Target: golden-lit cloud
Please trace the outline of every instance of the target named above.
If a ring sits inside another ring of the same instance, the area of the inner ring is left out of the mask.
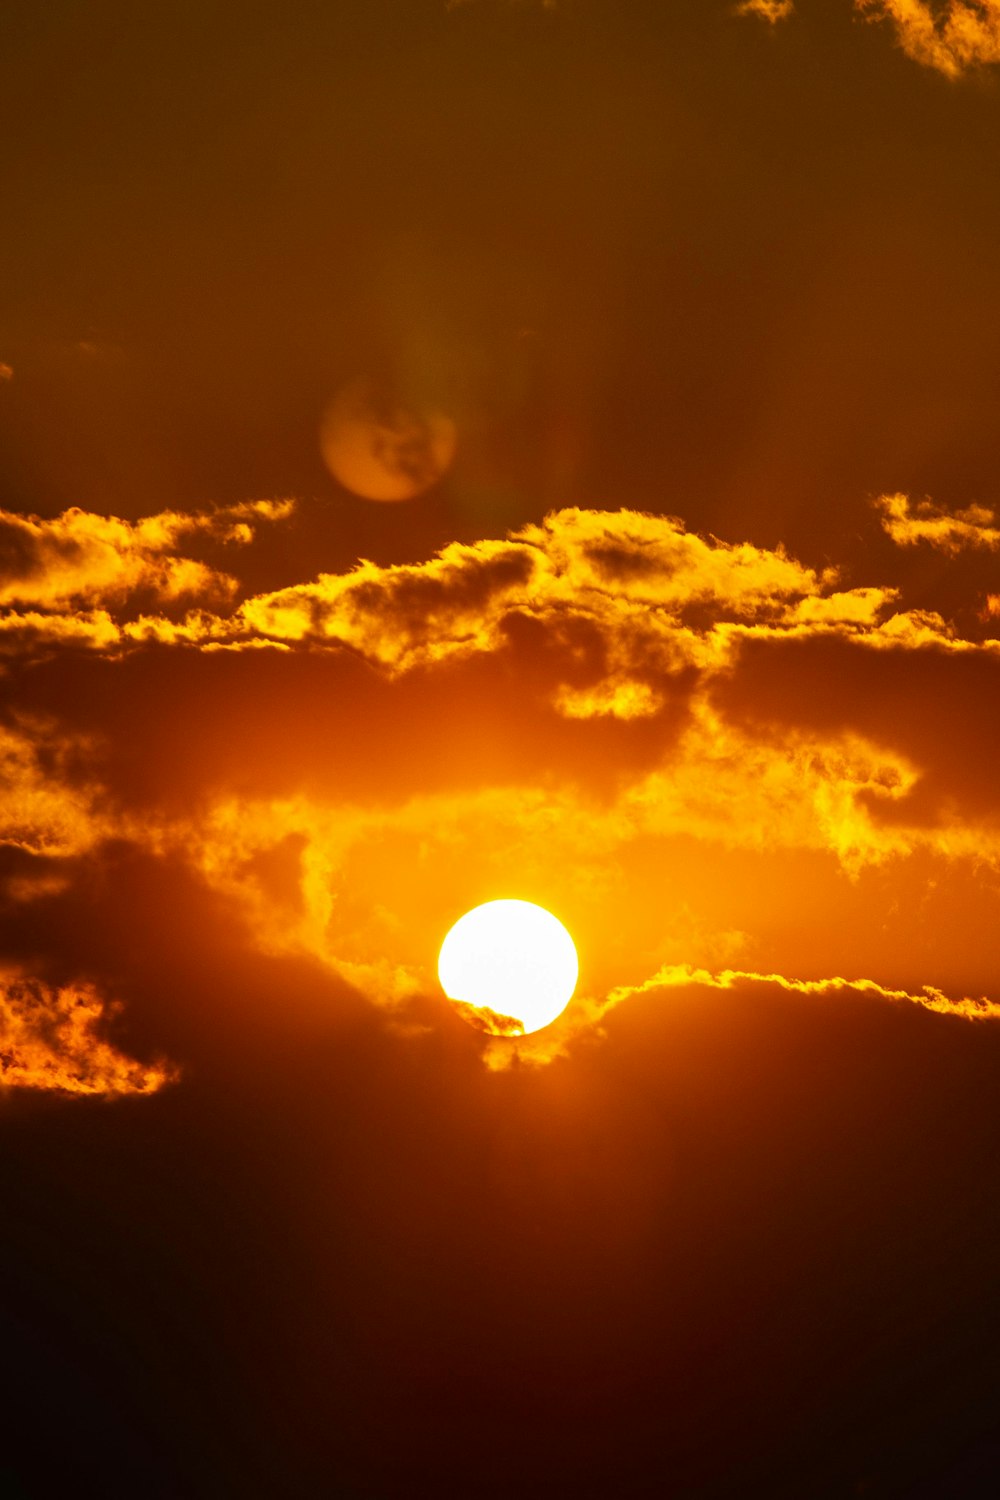
[[[0,511],[0,604],[55,610],[70,604],[84,607],[122,600],[141,589],[160,603],[185,597],[229,597],[236,589],[236,580],[204,563],[176,553],[178,543],[196,536],[226,543],[248,543],[258,522],[279,520],[290,513],[290,502],[259,501],[234,505],[203,514],[165,512],[133,521],[71,509],[52,519]]]
[[[317,966],[388,1011],[399,1026],[432,1025],[436,944],[463,909],[494,896],[519,895],[552,909],[582,941],[582,997],[530,1056],[543,1061],[599,1024],[612,998],[643,986],[646,975],[732,972],[736,976],[800,973],[811,943],[825,945],[831,972],[851,961],[873,977],[848,986],[927,1004],[949,992],[944,960],[961,965],[967,943],[949,916],[917,987],[896,984],[912,962],[912,933],[886,937],[867,896],[887,869],[915,911],[977,881],[981,904],[1000,877],[1000,801],[982,764],[984,717],[1000,686],[1000,641],[969,639],[941,613],[903,608],[899,589],[803,564],[783,550],[695,535],[678,520],[633,512],[566,509],[504,537],[448,546],[423,564],[358,567],[246,598],[223,613],[212,607],[213,578],[184,614],[133,613],[107,589],[100,602],[56,610],[12,606],[0,623],[12,648],[26,643],[20,707],[6,722],[7,842],[32,859],[67,860],[114,839],[185,866],[238,916],[253,949]],[[983,546],[993,517],[977,509],[952,518],[889,496],[879,506],[893,540]],[[43,901],[59,873],[46,867],[35,881],[20,868],[8,899]],[[843,908],[841,936],[810,907],[812,886]],[[490,1066],[510,1058],[488,1043]],[[35,583],[45,598],[44,562]]]
[[[742,0],[734,8],[734,13],[739,16],[755,16],[769,23],[774,24],[791,16],[794,11],[794,0]]]
[[[607,657],[602,674],[606,681],[618,668],[628,678],[618,699],[626,717],[634,717],[646,694],[638,689],[645,675],[709,662],[724,648],[724,623],[802,624],[809,616],[799,613],[806,600],[822,597],[829,617],[870,615],[892,593],[836,593],[834,573],[807,569],[781,551],[706,539],[686,531],[679,520],[626,511],[604,512],[565,509],[500,541],[449,545],[428,564],[384,568],[365,562],[347,575],[321,575],[315,582],[248,599],[238,610],[232,629],[274,640],[341,644],[394,673],[499,650],[508,642],[513,621],[543,623],[569,632],[585,623]],[[566,664],[585,671],[587,646],[566,641]],[[571,715],[581,717],[580,701],[564,697]],[[604,695],[596,712],[607,713],[615,700]]]
[[[946,4],[934,6],[926,0],[855,0],[856,8],[874,20],[888,20],[893,24],[902,50],[916,62],[935,69],[950,78],[957,78],[971,68],[1000,62],[1000,0],[949,0]]]
[[[0,843],[38,856],[68,858],[83,853],[116,830],[117,822],[99,810],[103,790],[81,771],[91,748],[84,737],[66,734],[50,721],[34,719],[0,726],[0,773],[5,791],[0,806]]]
[[[0,634],[112,649],[156,642],[217,649],[345,647],[392,676],[505,651],[536,629],[552,637],[567,675],[553,694],[567,716],[646,717],[661,707],[664,678],[688,670],[721,670],[747,638],[840,634],[879,648],[932,641],[959,649],[943,619],[931,612],[896,610],[897,589],[874,585],[840,589],[837,570],[806,567],[783,551],[721,541],[686,531],[681,521],[629,511],[605,512],[565,509],[499,540],[449,545],[426,563],[383,567],[365,560],[345,574],[321,574],[312,581],[252,596],[224,615],[210,608],[219,575],[205,576],[202,604],[180,616],[116,613],[112,599],[68,614],[14,607],[0,617]],[[884,524],[897,541],[933,538],[937,545],[992,545],[987,512],[975,506],[953,518],[910,511],[904,497],[884,499]],[[47,588],[43,571],[34,584],[40,594]],[[169,573],[174,558],[157,559]],[[195,592],[199,574],[186,575]]]
[[[935,1014],[968,1021],[990,1022],[1000,1019],[1000,1004],[984,997],[951,999],[934,985],[924,985],[916,992],[888,986],[866,978],[849,979],[838,976],[807,980],[784,975],[726,968],[714,970],[685,963],[671,963],[638,983],[614,987],[603,997],[584,996],[574,1001],[555,1023],[538,1034],[514,1038],[489,1037],[484,1044],[484,1062],[493,1071],[502,1071],[516,1065],[543,1066],[569,1055],[571,1049],[585,1039],[602,1039],[609,1014],[625,1003],[638,1000],[669,1005],[675,991],[706,989],[728,992],[780,992],[814,1000],[830,997],[838,1000],[875,1001],[916,1006]]]
[[[993,510],[980,505],[973,505],[956,512],[949,512],[929,499],[913,502],[906,494],[898,494],[880,496],[875,505],[881,512],[883,529],[898,546],[911,546],[924,542],[952,556],[965,549],[997,550],[1000,546],[1000,530]]]
[[[705,707],[660,767],[622,786],[614,797],[596,801],[580,786],[513,785],[441,792],[373,806],[309,794],[277,800],[227,796],[194,822],[184,820],[159,835],[190,859],[213,888],[235,901],[256,944],[269,953],[310,957],[401,1018],[414,997],[434,991],[435,943],[468,899],[527,891],[565,916],[589,940],[593,1000],[579,1004],[549,1038],[560,1044],[598,1023],[616,974],[645,954],[668,953],[699,964],[742,955],[755,947],[753,933],[692,918],[686,904],[692,899],[712,910],[712,883],[746,880],[741,872],[806,859],[829,859],[842,881],[857,882],[869,871],[927,857],[944,871],[1000,864],[1000,836],[967,819],[922,828],[897,815],[921,780],[917,768],[889,748],[844,734],[756,738],[726,724]],[[792,912],[800,895],[779,876],[778,902]],[[705,876],[692,877],[691,850],[704,850]],[[728,904],[741,920],[748,901],[737,889]]]
[[[80,983],[57,987],[29,977],[8,973],[0,978],[0,1086],[104,1098],[153,1093],[175,1078],[175,1072],[164,1062],[146,1065],[127,1057],[103,1035],[115,1009],[90,984]]]
[[[924,986],[916,994],[903,989],[887,987],[869,979],[847,979],[840,977],[805,980],[772,973],[759,973],[729,969],[713,972],[684,964],[667,966],[642,984],[613,990],[608,997],[607,1010],[638,994],[652,994],[680,987],[695,987],[729,990],[751,986],[772,986],[789,993],[816,997],[845,994],[853,994],[918,1005],[935,1013],[971,1020],[994,1020],[1000,1018],[1000,1005],[985,998],[950,999],[934,986]]]

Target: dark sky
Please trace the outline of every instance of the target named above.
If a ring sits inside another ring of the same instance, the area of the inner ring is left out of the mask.
[[[813,0],[739,7],[710,0],[329,0],[319,5],[4,3],[0,29],[0,1005],[0,1293],[6,1390],[0,1408],[0,1498],[364,1497],[974,1500],[999,1488],[1000,798],[1000,573],[995,481],[1000,385],[1000,5]],[[442,936],[470,906],[505,895],[542,903],[564,919],[581,954],[580,990],[561,1021],[520,1042],[482,1036],[449,1007],[434,976]],[[343,390],[368,392],[387,423],[452,424],[455,458],[412,500],[383,504],[348,490],[320,452],[324,413]]]
[[[866,500],[886,490],[932,495],[956,507],[991,496],[998,264],[996,81],[986,69],[956,83],[910,60],[845,0],[816,0],[773,28],[718,3],[515,5],[479,0],[451,9],[423,0],[329,5],[6,5],[2,91],[6,170],[1,309],[4,358],[18,373],[4,400],[2,481],[10,503],[47,514],[77,503],[125,514],[275,493],[332,498],[314,443],[319,411],[343,378],[384,363],[444,389],[470,429],[449,499],[458,508],[520,520],[560,503],[665,509],[734,541],[751,525],[756,540],[835,556],[866,524]]]

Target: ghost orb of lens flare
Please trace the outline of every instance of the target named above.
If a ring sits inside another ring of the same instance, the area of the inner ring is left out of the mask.
[[[578,958],[572,938],[561,922],[545,908],[524,900],[499,899],[475,907],[458,920],[445,937],[438,960],[438,973],[442,988],[456,1010],[473,1026],[492,1035],[513,1037],[536,1032],[552,1023],[565,1009],[574,992],[578,976]]]
[[[456,451],[457,429],[452,418],[432,405],[405,398],[389,387],[363,377],[344,386],[326,409],[320,428],[320,447],[328,470],[343,487],[360,498],[377,502],[402,502],[415,499],[439,482],[451,466]]]

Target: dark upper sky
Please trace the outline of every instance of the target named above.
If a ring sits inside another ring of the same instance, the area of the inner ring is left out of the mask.
[[[301,1497],[723,1500],[995,1496],[1000,1485],[998,1232],[1000,875],[997,412],[1000,401],[1000,6],[815,0],[738,7],[716,0],[402,0],[144,5],[5,1],[0,28],[0,1061],[0,1308],[8,1389],[0,1406],[0,1497]],[[546,903],[566,920],[581,954],[581,990],[562,1020],[525,1043],[483,1038],[446,1005],[433,974],[443,932],[469,906],[505,894]],[[326,470],[318,434],[332,397],[360,380],[412,413],[448,417],[458,449],[441,481],[408,503],[366,502]]]
[[[75,503],[125,514],[285,492],[334,499],[314,438],[322,406],[345,377],[388,366],[452,404],[465,437],[447,498],[472,529],[539,515],[559,503],[663,509],[724,537],[837,555],[867,523],[867,499],[887,489],[930,495],[954,508],[990,498],[998,380],[994,333],[999,302],[996,82],[986,69],[955,82],[903,55],[888,24],[871,25],[845,0],[814,0],[774,27],[713,0],[648,4],[576,0],[558,6],[479,0],[450,8],[429,0],[270,6],[57,4],[6,6],[1,90],[5,152],[0,355],[16,372],[0,408],[4,503],[48,514]],[[359,516],[361,541],[399,552],[407,522]]]

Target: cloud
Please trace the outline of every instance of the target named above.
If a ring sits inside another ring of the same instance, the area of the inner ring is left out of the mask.
[[[934,642],[943,649],[966,649],[938,614],[897,609],[898,589],[873,585],[841,589],[836,568],[807,568],[783,551],[698,537],[674,519],[628,511],[606,512],[565,509],[500,540],[448,545],[427,563],[384,567],[365,561],[346,574],[323,574],[309,582],[251,596],[223,615],[209,607],[216,576],[202,578],[206,595],[199,607],[171,616],[115,610],[111,583],[103,607],[59,613],[22,606],[0,616],[0,633],[20,642],[73,642],[101,652],[156,642],[215,650],[345,648],[392,676],[526,647],[535,652],[547,642],[566,675],[555,693],[567,716],[646,717],[659,711],[664,679],[689,670],[721,670],[749,637],[840,634],[878,649]],[[948,521],[910,516],[904,497],[888,497],[881,503],[894,538],[957,535],[991,546],[985,511],[975,507]],[[50,589],[43,570],[34,582],[37,593]],[[170,573],[171,557],[159,557],[156,564]],[[196,590],[199,574],[187,578]]]
[[[57,639],[71,633],[97,650],[147,641],[242,648],[264,644],[345,647],[393,675],[500,650],[534,621],[575,633],[584,625],[594,646],[641,660],[657,670],[705,664],[726,651],[726,631],[744,626],[785,630],[871,624],[896,595],[893,589],[837,590],[835,569],[818,572],[795,561],[782,550],[727,543],[687,532],[679,520],[628,511],[606,512],[565,509],[502,540],[449,545],[427,563],[387,567],[363,561],[352,571],[253,596],[224,616],[202,606],[179,618],[113,612],[113,584],[104,589],[104,608],[77,611],[68,625],[64,616],[21,608],[0,617],[0,630]],[[587,649],[580,639],[562,653],[582,669]],[[59,587],[43,569],[35,582],[36,593]],[[629,715],[636,701],[626,693],[620,701]],[[204,577],[206,606],[215,580]],[[157,566],[169,569],[171,558],[157,557]],[[185,575],[196,591],[199,574]],[[92,606],[96,588],[83,596]],[[50,569],[58,581],[59,560]]]
[[[615,513],[565,509],[500,541],[450,545],[428,564],[383,568],[366,562],[347,575],[322,575],[313,583],[246,600],[227,629],[231,635],[287,642],[343,645],[393,674],[502,651],[523,639],[536,651],[540,634],[558,636],[557,655],[569,677],[557,694],[567,715],[610,714],[629,718],[656,712],[663,702],[662,683],[677,673],[705,664],[727,649],[723,633],[714,628],[726,621],[801,621],[796,611],[804,600],[830,592],[833,573],[818,574],[776,550],[729,544],[689,534],[678,520],[625,511]],[[850,594],[825,599],[826,613],[856,615],[861,601]],[[866,594],[862,607],[869,615],[876,601]]]
[[[75,859],[100,863],[102,846],[125,843],[184,867],[238,917],[249,949],[310,966],[363,994],[403,1027],[441,1025],[448,1012],[435,983],[436,940],[470,904],[515,893],[552,908],[589,941],[582,999],[567,1020],[521,1055],[543,1060],[599,1025],[610,998],[665,972],[799,973],[822,950],[833,972],[847,954],[874,978],[852,985],[898,999],[919,951],[924,972],[904,988],[910,998],[990,987],[991,944],[971,941],[967,923],[989,920],[989,879],[1000,878],[1000,798],[982,754],[1000,685],[1000,641],[967,639],[943,614],[905,608],[899,590],[870,580],[850,587],[834,567],[812,568],[783,551],[691,534],[679,520],[637,513],[564,510],[504,537],[448,546],[424,564],[358,567],[212,607],[213,577],[184,614],[141,613],[114,586],[62,610],[12,605],[3,621],[11,668],[0,695],[9,795],[5,839],[27,862],[7,896],[29,908]],[[880,503],[886,529],[936,525],[941,519],[892,496]],[[887,870],[905,923],[888,921],[879,883]],[[187,533],[168,529],[156,566],[167,566]],[[46,567],[62,577],[64,557],[41,558],[34,585],[45,598]],[[980,538],[992,518],[977,511],[956,518]],[[491,1067],[511,1055],[484,1042]],[[926,948],[912,934],[918,910]]]
[[[924,0],[855,0],[856,9],[869,15],[872,20],[889,20],[895,28],[900,45],[908,57],[951,78],[959,77],[971,68],[1000,63],[1000,0],[949,0],[945,6],[934,7]]]
[[[1000,1004],[986,999],[950,999],[934,986],[923,986],[918,993],[887,987],[869,979],[850,980],[840,977],[805,980],[772,973],[765,974],[727,969],[715,973],[684,964],[666,966],[648,980],[637,986],[626,986],[611,992],[607,1002],[607,1010],[638,994],[648,994],[680,987],[700,987],[721,990],[731,990],[752,986],[772,986],[788,993],[820,997],[847,993],[918,1005],[935,1013],[975,1021],[1000,1019]]]
[[[66,732],[50,719],[15,719],[8,726],[0,725],[0,770],[5,790],[0,809],[0,843],[45,858],[70,858],[87,851],[117,828],[117,822],[99,812],[103,789],[81,773],[90,748],[86,738]]]
[[[726,969],[714,971],[687,963],[668,964],[640,983],[613,987],[604,998],[585,997],[574,1000],[560,1019],[541,1032],[524,1037],[487,1039],[483,1058],[491,1071],[503,1071],[518,1065],[544,1066],[564,1057],[585,1038],[600,1039],[605,1035],[605,1023],[610,1013],[623,1004],[640,998],[669,1004],[674,991],[705,989],[729,992],[775,991],[810,998],[851,998],[914,1005],[940,1016],[980,1022],[1000,1020],[1000,1004],[984,998],[951,999],[935,986],[925,985],[916,993],[883,985],[871,979],[831,977],[812,980],[788,977],[782,974]]]
[[[252,538],[257,521],[275,521],[290,514],[290,502],[259,501],[230,506],[203,515],[165,512],[133,522],[72,509],[50,520],[0,510],[0,604],[58,610],[70,604],[86,607],[109,602],[119,603],[141,589],[159,603],[190,597],[226,598],[235,592],[236,580],[200,561],[176,554],[177,543],[192,537],[227,543],[245,543]]]
[[[875,503],[882,516],[881,526],[898,546],[914,546],[922,541],[952,556],[964,549],[997,550],[1000,546],[1000,532],[993,510],[979,505],[973,505],[952,514],[929,500],[913,502],[904,493],[880,496]]]
[[[788,18],[794,13],[794,0],[743,0],[734,7],[734,14],[741,16],[755,16],[771,24]]]
[[[0,977],[0,1083],[6,1087],[105,1098],[154,1093],[175,1077],[174,1071],[163,1062],[147,1065],[128,1058],[101,1034],[116,1009],[105,1001],[91,984],[79,983],[57,987],[29,977],[8,973]]]

